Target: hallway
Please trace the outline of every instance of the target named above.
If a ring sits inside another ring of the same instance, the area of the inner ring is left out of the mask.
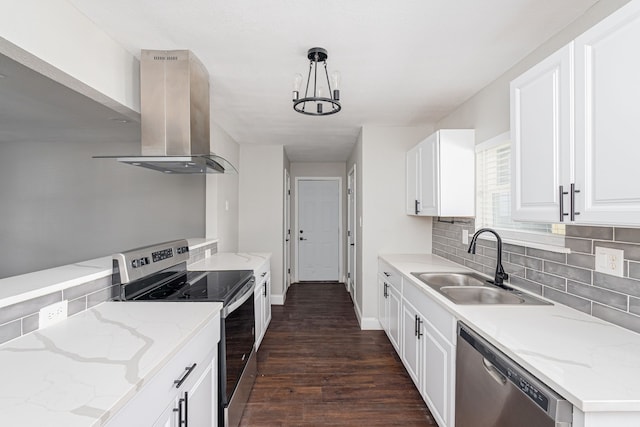
[[[272,306],[273,317],[258,354],[258,376],[241,421],[241,426],[289,427],[294,426],[437,426],[383,331],[360,331],[352,302],[343,284],[328,283],[292,284],[284,306]]]

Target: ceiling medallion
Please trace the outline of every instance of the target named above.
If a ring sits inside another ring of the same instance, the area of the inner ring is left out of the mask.
[[[328,57],[327,50],[317,47],[308,50],[307,58],[310,60],[309,69],[304,96],[300,99],[300,88],[304,77],[300,74],[294,75],[294,85],[292,101],[294,110],[302,114],[316,116],[322,116],[334,114],[341,110],[339,85],[340,81],[340,74],[335,71],[331,74],[331,80],[329,77],[326,61]],[[320,62],[324,65],[324,77],[322,68],[320,71],[320,76],[318,76],[318,66]],[[323,80],[326,78],[326,86]]]

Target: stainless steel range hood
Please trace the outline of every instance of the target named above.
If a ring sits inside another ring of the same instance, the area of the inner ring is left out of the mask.
[[[155,50],[142,50],[140,62],[141,114],[141,155],[117,156],[100,156],[100,158],[114,158],[121,162],[168,173],[190,174],[199,173],[238,173],[227,160],[210,152],[210,113],[208,72],[202,63],[188,50],[161,51]]]

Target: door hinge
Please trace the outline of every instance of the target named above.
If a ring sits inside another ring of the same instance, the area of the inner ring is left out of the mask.
[[[287,195],[290,195],[291,193],[291,191],[289,190],[287,190]]]
[[[352,190],[350,187],[348,190],[348,194],[351,195],[352,194]]]
[[[287,270],[288,275],[289,274],[291,273],[291,269],[289,267]]]
[[[351,235],[351,231],[349,229],[348,231],[348,237],[352,236]]]

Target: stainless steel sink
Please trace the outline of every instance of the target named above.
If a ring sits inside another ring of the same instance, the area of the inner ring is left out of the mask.
[[[440,292],[456,303],[459,304],[523,304],[525,300],[514,294],[504,290],[491,288],[484,286],[472,286],[468,287],[452,286],[440,287]]]
[[[481,275],[474,273],[421,273],[417,272],[412,274],[424,283],[444,296],[456,304],[465,305],[552,305],[550,303],[515,289],[498,287]]]

